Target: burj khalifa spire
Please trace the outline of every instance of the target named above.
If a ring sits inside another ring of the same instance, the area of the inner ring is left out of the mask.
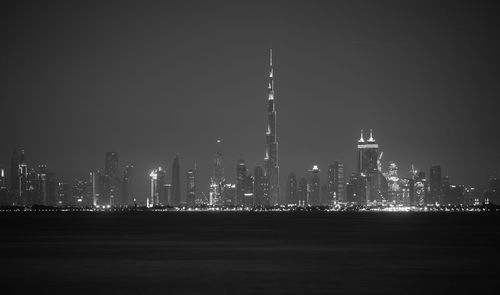
[[[278,152],[278,144],[276,132],[276,115],[277,115],[275,102],[276,102],[274,87],[274,75],[273,70],[272,49],[270,49],[270,66],[268,90],[267,113],[266,149],[265,159],[265,172],[266,176],[269,181],[269,203],[274,204],[279,203],[279,175]]]

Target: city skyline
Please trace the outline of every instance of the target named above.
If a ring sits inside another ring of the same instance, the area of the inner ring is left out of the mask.
[[[406,173],[413,163],[417,170],[428,172],[431,166],[440,165],[453,182],[486,188],[489,176],[499,168],[498,137],[494,136],[497,124],[495,100],[499,94],[494,85],[498,74],[489,67],[498,57],[492,53],[499,45],[489,24],[497,22],[485,9],[458,4],[450,11],[445,4],[435,4],[430,12],[418,4],[408,7],[395,6],[391,13],[368,3],[364,7],[317,2],[317,6],[303,7],[291,4],[283,11],[280,3],[272,3],[270,11],[262,11],[258,4],[234,5],[223,3],[234,15],[231,19],[232,29],[217,17],[222,13],[210,8],[212,15],[203,13],[203,5],[187,10],[183,4],[174,3],[167,7],[176,13],[175,19],[165,18],[147,9],[132,23],[137,33],[116,25],[133,8],[126,4],[122,7],[124,14],[110,20],[102,15],[83,8],[79,11],[56,4],[52,7],[33,7],[25,11],[20,3],[6,10],[13,13],[2,19],[15,23],[32,18],[17,29],[7,26],[7,46],[2,49],[2,93],[0,117],[6,129],[0,150],[0,165],[8,171],[12,148],[26,149],[29,163],[47,166],[66,182],[87,177],[88,172],[102,167],[102,155],[107,151],[116,151],[120,156],[121,170],[127,164],[134,164],[134,187],[137,195],[146,196],[149,192],[149,171],[158,165],[171,172],[174,155],[179,154],[181,160],[180,185],[182,197],[187,169],[197,163],[197,192],[209,193],[206,185],[210,181],[215,141],[222,138],[226,176],[234,183],[236,164],[241,154],[250,169],[261,164],[265,145],[261,131],[266,129],[265,105],[269,47],[273,47],[278,99],[278,125],[280,144],[280,187],[283,195],[288,173],[295,172],[298,182],[314,164],[319,166],[321,179],[327,179],[327,166],[336,161],[343,162],[346,172],[355,171],[356,161],[353,139],[360,129],[375,129],[384,153],[384,170],[392,160]],[[126,45],[118,48],[115,43],[87,35],[101,30],[118,31],[113,40]],[[397,29],[374,15],[379,12],[389,20],[409,16]],[[201,35],[189,22],[197,17],[208,24]],[[148,15],[166,26],[155,26],[142,20]],[[353,26],[362,16],[372,26]],[[84,45],[86,38],[101,44],[99,48]],[[179,31],[169,30],[168,22],[178,23]],[[453,21],[457,19],[468,25],[459,30]],[[156,4],[157,11],[168,13],[166,5]],[[166,42],[162,36],[170,36],[178,48]],[[427,20],[422,27],[415,25],[412,20]],[[75,30],[75,35],[67,35],[62,27]],[[232,34],[233,30],[248,32],[245,36]],[[471,41],[469,47],[463,47],[465,37]],[[66,26],[54,27],[53,19]],[[217,40],[222,42],[204,43],[199,40]],[[97,16],[96,25],[89,21],[93,16]],[[429,24],[437,25],[438,31],[431,30]],[[302,11],[304,19],[294,19]],[[104,12],[110,4],[102,4]]]

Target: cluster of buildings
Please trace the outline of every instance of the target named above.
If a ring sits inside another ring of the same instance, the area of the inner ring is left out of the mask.
[[[387,170],[383,171],[381,162],[382,154],[371,129],[367,139],[362,130],[357,145],[357,159],[355,171],[347,175],[343,163],[337,161],[327,166],[327,181],[321,182],[320,169],[317,164],[307,171],[308,176],[299,178],[293,172],[288,175],[285,192],[280,192],[278,152],[278,143],[276,129],[276,103],[272,54],[271,49],[268,81],[266,147],[263,165],[254,167],[252,174],[243,159],[239,160],[236,166],[236,183],[232,183],[225,178],[221,140],[217,140],[217,146],[213,163],[213,170],[208,189],[208,195],[197,193],[196,184],[196,166],[186,172],[186,189],[184,198],[181,192],[181,180],[179,156],[175,156],[172,167],[171,179],[167,179],[167,171],[162,167],[157,167],[150,172],[150,192],[146,200],[146,207],[153,208],[159,206],[183,207],[208,206],[234,206],[252,208],[279,205],[306,206],[336,206],[340,204],[354,204],[362,206],[421,206],[441,204],[446,205],[475,205],[490,203],[500,204],[500,180],[496,177],[491,177],[489,187],[485,192],[470,186],[450,184],[449,177],[443,176],[441,166],[432,166],[428,175],[411,167],[410,171],[403,178],[396,162],[390,162]],[[106,152],[104,171],[90,172],[88,179],[76,179],[72,187],[68,184],[58,180],[55,174],[47,169],[47,165],[40,165],[36,168],[28,166],[24,150],[14,150],[12,157],[10,185],[8,184],[4,169],[0,168],[0,204],[5,205],[20,205],[75,206],[101,208],[128,206],[137,203],[132,188],[133,165],[127,165],[121,174],[118,163],[118,156],[116,152]]]
[[[186,191],[187,195],[183,200],[181,194],[180,165],[179,155],[176,155],[173,161],[171,177],[170,183],[167,178],[167,173],[165,169],[160,166],[152,170],[149,176],[151,184],[150,193],[147,198],[146,207],[165,206],[177,207],[182,206],[188,206],[192,207],[195,206],[196,186],[196,164],[194,169],[189,169],[186,173],[187,187]]]
[[[36,204],[41,204],[54,206],[59,205],[65,205],[70,195],[70,189],[68,184],[59,180],[54,172],[50,171],[46,165],[38,165],[38,167],[30,167],[24,150],[19,151],[15,149],[12,154],[11,158],[10,177],[8,179],[4,168],[0,168],[0,205],[18,205],[22,206]]]
[[[185,200],[180,200],[180,193],[174,187],[178,181],[178,157],[174,162],[172,174],[172,184],[164,183],[164,170],[159,167],[151,172],[151,189],[147,204],[148,208],[157,205],[171,205],[176,206],[180,205],[189,207],[198,205],[223,206],[266,207],[280,202],[279,170],[278,157],[278,144],[276,132],[276,113],[273,62],[271,49],[270,54],[270,67],[268,79],[266,148],[263,166],[255,167],[253,176],[249,172],[244,160],[240,159],[236,169],[236,183],[230,183],[225,177],[223,161],[222,144],[221,140],[217,140],[217,147],[214,157],[212,176],[209,183],[208,196],[203,193],[196,194],[196,168],[188,171],[186,175],[186,195]]]
[[[293,172],[288,175],[286,193],[285,204],[297,205],[326,206],[334,206],[338,204],[355,204],[363,206],[416,206],[441,205],[476,205],[492,203],[500,204],[500,181],[497,176],[492,176],[489,181],[489,187],[485,192],[471,186],[451,184],[448,176],[443,176],[441,166],[432,166],[427,177],[424,171],[418,171],[412,166],[406,176],[402,176],[395,162],[390,162],[386,171],[382,169],[381,159],[383,154],[380,150],[371,130],[369,138],[365,139],[362,129],[357,145],[357,169],[347,177],[342,163],[336,162],[328,166],[328,178],[325,184],[321,185],[318,166],[316,165],[310,170],[308,179],[303,176],[299,181]]]
[[[55,173],[49,170],[46,165],[39,165],[35,167],[30,167],[26,159],[25,151],[21,149],[20,153],[15,149],[12,154],[10,176],[8,182],[5,169],[0,168],[0,205],[30,206],[32,205],[51,206],[105,207],[118,206],[126,206],[132,204],[135,200],[132,189],[132,177],[133,165],[126,165],[123,174],[119,174],[118,157],[117,152],[106,152],[105,157],[105,167],[103,171],[90,172],[87,179],[75,179],[73,184],[67,183],[60,180]]]

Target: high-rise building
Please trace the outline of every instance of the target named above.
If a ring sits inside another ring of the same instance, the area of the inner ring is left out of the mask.
[[[180,156],[176,155],[173,162],[172,171],[172,180],[171,184],[172,186],[172,206],[180,206],[181,204],[181,195],[180,174],[180,168],[179,157]]]
[[[28,166],[24,150],[21,150],[21,153],[19,159],[18,173],[19,181],[18,199],[17,199],[16,203],[20,205],[27,205],[27,201],[28,197],[27,193],[28,189]]]
[[[34,204],[34,202],[36,199],[36,192],[37,178],[37,174],[34,168],[30,168],[27,177],[26,193],[25,204],[30,205]]]
[[[121,192],[122,200],[122,205],[126,206],[132,204],[134,201],[132,178],[133,176],[133,165],[126,165],[125,168],[122,181],[122,188]]]
[[[378,156],[379,158],[378,149],[379,147],[374,138],[372,130],[370,130],[370,137],[366,142],[363,136],[363,130],[361,130],[361,136],[358,142],[358,173],[368,176],[379,170],[378,169]]]
[[[294,205],[298,204],[298,195],[297,180],[295,175],[292,171],[292,173],[290,173],[287,180],[286,193],[286,204],[294,204]]]
[[[442,183],[441,166],[432,166],[430,169],[429,181],[430,189],[430,198],[429,203],[439,203],[441,200],[442,196]]]
[[[47,205],[48,203],[48,183],[47,166],[42,164],[38,166],[37,179],[35,183],[35,193],[34,204],[41,205]]]
[[[382,201],[382,188],[380,187],[382,184],[381,178],[382,176],[379,170],[380,165],[379,158],[379,146],[375,140],[372,129],[370,132],[370,136],[368,140],[364,140],[363,130],[361,130],[361,136],[358,142],[357,149],[358,147],[358,156],[357,161],[358,165],[357,170],[359,176],[358,183],[360,185],[365,185],[364,196],[358,195],[360,201],[361,199],[363,203],[376,203]]]
[[[53,206],[57,206],[58,202],[58,192],[59,182],[56,177],[55,173],[51,172],[47,172],[46,174],[47,178],[47,204],[45,205]]]
[[[346,185],[346,202],[351,203],[355,203],[359,205],[364,205],[367,203],[366,196],[366,183],[365,178],[358,173],[354,172],[350,176],[349,181]]]
[[[317,165],[313,165],[312,169],[308,171],[310,172],[310,174],[308,186],[308,198],[309,202],[308,203],[313,206],[317,206],[320,205],[320,179],[319,174],[320,170]]]
[[[488,190],[484,193],[484,198],[487,203],[495,204],[496,205],[500,205],[500,179],[497,175],[496,173],[489,178],[489,186]]]
[[[69,184],[68,184],[64,182],[59,182],[57,183],[56,202],[56,206],[66,206],[68,205],[69,195],[69,191],[70,187]]]
[[[247,174],[245,178],[244,183],[244,193],[243,206],[253,208],[251,207],[255,207],[254,188],[254,178],[251,174]]]
[[[323,206],[330,206],[333,204],[333,200],[329,198],[328,190],[328,186],[326,184],[322,184],[320,188],[320,204]]]
[[[17,150],[18,149],[14,149],[11,158],[11,171],[10,177],[11,177],[10,181],[11,183],[10,188],[11,196],[9,204],[15,203],[18,198],[20,185],[19,182],[19,156]]]
[[[75,179],[73,184],[71,198],[68,202],[70,206],[85,206],[84,202],[86,201],[87,197],[87,193],[88,185],[86,181],[81,179]]]
[[[149,208],[154,206],[158,204],[159,202],[159,195],[157,181],[157,175],[158,169],[153,169],[155,170],[152,170],[149,176],[150,176],[150,194],[147,200],[146,206]]]
[[[307,179],[303,177],[299,180],[297,192],[298,201],[298,205],[300,206],[304,206],[308,205],[308,186]]]
[[[106,152],[105,156],[105,160],[104,179],[105,180],[104,185],[105,189],[104,194],[102,198],[105,204],[111,206],[118,205],[121,203],[119,191],[120,189],[120,181],[118,161],[118,157],[116,152]]]
[[[266,152],[264,160],[265,162],[265,174],[269,181],[269,192],[271,203],[278,203],[282,200],[279,199],[280,192],[279,185],[279,174],[278,151],[278,144],[276,130],[276,110],[275,99],[276,101],[274,86],[274,78],[272,58],[272,48],[270,51],[270,66],[268,90],[267,111],[267,120],[266,143]]]
[[[462,204],[469,206],[474,205],[476,202],[479,203],[480,194],[478,190],[475,188],[471,186],[465,186],[464,189],[463,195],[463,199]]]
[[[196,194],[196,164],[194,169],[192,169],[188,170],[186,174],[186,205],[189,207],[193,207],[195,206]]]
[[[267,206],[269,205],[268,198],[268,184],[267,180],[264,175],[264,172],[261,166],[256,166],[254,170],[254,190],[255,206]]]
[[[233,206],[235,205],[236,191],[236,185],[230,183],[224,182],[223,187],[221,191],[222,191],[221,203],[227,206]]]
[[[403,199],[402,192],[402,184],[398,174],[398,165],[394,162],[390,161],[388,171],[385,176],[387,180],[388,186],[388,200],[390,203],[397,204],[402,204]]]
[[[247,170],[246,165],[243,159],[240,158],[236,170],[236,176],[237,180],[236,185],[236,204],[239,205],[245,205],[245,200],[244,196],[246,189],[245,185],[247,180],[246,181],[248,171]]]
[[[425,205],[428,185],[427,186],[427,181],[425,178],[425,173],[423,172],[418,172],[416,178],[415,177],[414,190],[414,196],[412,204],[414,206],[421,206]]]
[[[219,138],[216,143],[217,143],[216,152],[214,158],[213,169],[213,173],[210,181],[209,194],[209,205],[218,205],[222,203],[222,193],[225,186],[224,185],[225,181],[224,170],[222,154],[222,142]]]
[[[91,200],[91,206],[95,208],[98,204],[98,195],[99,197],[98,188],[98,183],[99,179],[97,174],[94,172],[90,171],[89,174],[89,187],[87,191]]]
[[[8,191],[6,174],[4,168],[0,168],[0,205],[9,205]]]
[[[158,206],[162,205],[165,206],[169,204],[169,195],[168,197],[169,191],[168,186],[166,183],[166,172],[161,166],[152,170],[149,175],[150,177],[150,193],[147,199],[146,206],[149,207]]]
[[[330,200],[333,200],[334,203],[339,202],[345,202],[345,185],[344,166],[342,162],[335,161],[333,165],[328,165],[328,192]]]
[[[439,203],[443,205],[447,205],[452,203],[452,197],[451,186],[450,181],[448,176],[444,176],[442,179],[441,184],[442,185],[441,190],[441,197],[439,201]]]
[[[157,194],[155,201],[153,205],[161,205],[165,206],[169,205],[169,192],[166,186],[167,182],[167,174],[166,169],[165,169],[161,166],[156,169],[156,186]]]

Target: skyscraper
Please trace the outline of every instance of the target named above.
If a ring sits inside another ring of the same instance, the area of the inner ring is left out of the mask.
[[[8,192],[6,174],[4,168],[0,168],[0,205],[8,205],[9,203],[8,196]]]
[[[116,152],[106,152],[105,161],[105,167],[104,171],[105,181],[104,185],[105,189],[104,196],[104,202],[112,206],[115,205],[120,204],[121,202],[119,194],[120,184],[120,180],[118,170],[118,158]]]
[[[216,148],[216,152],[214,156],[213,170],[213,174],[210,181],[209,194],[209,205],[215,205],[222,201],[222,192],[224,188],[225,179],[224,172],[223,160],[222,155],[222,142],[219,138],[216,142],[217,146]]]
[[[297,180],[295,175],[292,171],[292,173],[290,173],[287,180],[286,193],[286,204],[298,204],[298,198],[297,193],[298,195]]]
[[[267,197],[268,192],[267,191],[267,179],[266,177],[265,179],[264,172],[261,166],[256,166],[254,170],[254,191],[255,205],[258,206],[268,206]]]
[[[320,181],[319,174],[320,170],[317,165],[314,165],[311,170],[309,170],[310,174],[309,183],[308,196],[309,194],[309,204],[313,206],[316,206],[321,205],[320,202]]]
[[[236,176],[237,180],[236,185],[236,204],[239,205],[245,205],[245,200],[244,196],[246,189],[245,185],[247,180],[246,181],[247,175],[247,170],[246,165],[243,159],[240,158],[236,169]]]
[[[26,205],[27,203],[28,178],[28,167],[26,158],[24,150],[21,150],[21,154],[19,158],[18,173],[19,180],[19,184],[18,197],[16,203],[20,205]]]
[[[196,194],[196,164],[194,169],[189,169],[186,174],[186,205],[189,207],[193,207],[195,206]]]
[[[133,172],[133,165],[127,165],[125,168],[122,183],[122,189],[121,193],[122,197],[122,205],[126,206],[130,204],[134,201],[133,190],[132,182]]]
[[[154,204],[155,205],[161,205],[165,206],[169,205],[169,192],[166,186],[167,182],[167,176],[166,169],[164,169],[160,165],[156,171],[156,179],[157,199]]]
[[[378,151],[379,147],[375,140],[372,129],[370,131],[370,135],[369,139],[365,141],[363,134],[363,130],[361,130],[361,136],[358,142],[358,157],[357,162],[358,164],[359,184],[363,185],[363,181],[365,187],[363,196],[359,196],[363,203],[381,201],[381,183],[379,178],[380,174],[379,167],[379,153]]]
[[[172,188],[172,206],[180,206],[181,204],[181,198],[180,177],[180,170],[179,157],[180,156],[176,155],[173,162],[172,171],[172,184],[171,182]]]
[[[429,181],[430,189],[430,198],[429,203],[435,203],[440,202],[441,198],[442,190],[442,183],[441,166],[432,166],[430,169]]]
[[[11,171],[10,178],[11,176],[10,183],[10,189],[12,196],[11,201],[15,201],[17,198],[16,196],[18,195],[19,187],[19,158],[18,154],[17,149],[14,149],[11,158]]]
[[[345,202],[345,185],[344,166],[342,162],[335,161],[333,165],[329,165],[328,170],[328,192],[330,200],[333,200],[334,203],[339,202]]]
[[[322,184],[320,190],[320,204],[324,206],[331,206],[333,202],[334,201],[329,198],[328,190],[328,186],[326,184]]]
[[[361,130],[361,136],[358,142],[358,172],[367,175],[371,174],[374,172],[378,171],[378,167],[377,163],[378,159],[378,145],[374,139],[372,130],[370,130],[370,138],[366,141],[364,140],[363,135],[363,130]]]
[[[298,205],[303,206],[307,205],[308,203],[308,186],[307,179],[303,177],[299,180],[297,193],[298,201]]]
[[[278,152],[278,144],[276,132],[276,109],[275,102],[274,79],[272,56],[272,48],[270,51],[270,66],[268,90],[267,111],[267,122],[266,141],[265,168],[265,174],[269,181],[269,191],[271,202],[276,203],[280,202],[279,197],[279,175]]]
[[[150,194],[147,200],[146,206],[148,207],[152,207],[158,204],[159,195],[157,181],[157,174],[158,170],[154,169],[155,170],[152,170],[149,176],[150,176]]]
[[[251,174],[247,174],[245,178],[244,185],[244,198],[243,205],[247,207],[255,207],[254,188],[254,178]]]

